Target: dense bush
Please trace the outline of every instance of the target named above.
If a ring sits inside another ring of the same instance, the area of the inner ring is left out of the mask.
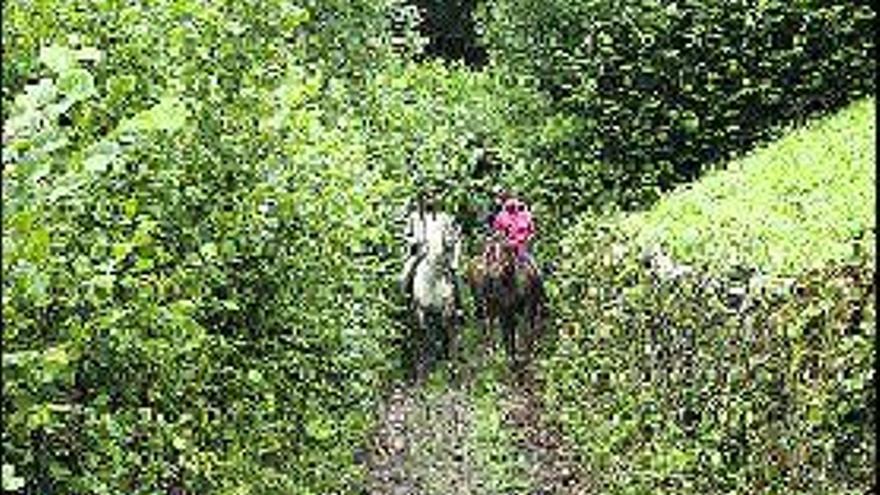
[[[388,28],[398,3],[364,2],[291,6],[284,2],[238,2],[211,6],[197,2],[160,2],[149,5],[11,2],[4,5],[4,101],[4,424],[4,469],[33,492],[62,493],[184,491],[188,492],[319,493],[353,489],[359,482],[353,454],[369,429],[372,405],[396,367],[402,328],[393,317],[400,307],[392,284],[402,258],[396,236],[401,207],[421,178],[447,182],[449,207],[464,212],[475,205],[469,179],[482,136],[497,136],[500,154],[515,156],[517,136],[530,131],[507,124],[522,119],[496,97],[509,83],[498,77],[434,63],[419,65],[406,59],[419,48],[412,36],[394,46]]]
[[[581,449],[599,493],[860,493],[870,490],[875,468],[874,417],[868,405],[874,402],[875,272],[874,154],[874,101],[867,99],[795,131],[713,174],[670,194],[647,211],[598,219],[587,213],[561,242],[565,264],[553,288],[561,334],[545,366],[548,399]]]
[[[486,3],[483,19],[491,60],[528,78],[551,98],[558,116],[557,138],[538,153],[548,170],[542,174],[576,184],[571,190],[586,192],[585,198],[573,198],[584,205],[603,203],[608,196],[626,207],[654,199],[659,191],[677,182],[694,178],[707,166],[768,137],[777,124],[798,120],[815,112],[836,108],[856,95],[874,92],[874,8],[864,2],[713,1],[658,2],[494,0]]]
[[[874,98],[865,98],[828,117],[814,120],[724,166],[724,170],[711,171],[698,182],[671,192],[647,210],[628,215],[620,227],[632,234],[640,247],[664,246],[674,258],[684,263],[703,262],[722,270],[733,261],[747,261],[764,273],[795,273],[846,258],[851,249],[848,240],[861,237],[867,242],[874,240],[876,189],[876,112]]]
[[[529,151],[535,138],[531,134],[544,125],[544,110],[535,94],[515,84],[507,77],[495,72],[475,72],[437,62],[417,64],[403,64],[387,68],[370,81],[369,90],[359,104],[363,132],[369,136],[368,152],[385,177],[407,185],[439,185],[443,191],[444,207],[456,213],[470,235],[481,210],[491,201],[490,184],[503,184],[528,194],[530,182]]]
[[[4,8],[4,92],[3,265],[4,481],[33,493],[217,493],[324,493],[359,486],[353,452],[369,428],[371,407],[395,362],[392,345],[399,327],[389,316],[390,259],[374,247],[393,244],[391,220],[401,194],[398,184],[382,177],[350,107],[386,52],[384,3],[366,2],[293,8],[284,2],[234,2],[224,5],[164,1],[146,5],[8,2]]]
[[[726,275],[696,270],[659,269],[655,259],[645,266],[639,252],[612,228],[584,227],[567,247],[571,260],[561,284],[563,330],[556,353],[545,362],[548,402],[580,449],[596,493],[863,493],[872,489],[875,465],[873,344],[875,336],[874,244],[863,245],[846,260],[789,279],[749,276],[734,267]]]

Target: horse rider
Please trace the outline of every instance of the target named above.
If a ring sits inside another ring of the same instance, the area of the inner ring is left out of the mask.
[[[515,251],[518,261],[531,267],[536,275],[538,284],[542,287],[542,279],[539,267],[529,249],[529,242],[536,232],[533,216],[525,202],[511,195],[505,191],[501,191],[496,197],[496,203],[501,203],[501,208],[490,217],[492,231],[502,235],[506,241],[507,245]]]
[[[417,230],[422,227],[424,216],[435,211],[435,201],[433,192],[420,190],[417,194],[416,201],[410,205],[404,235],[407,248],[407,257],[404,263],[400,278],[401,289],[405,295],[410,295],[416,266],[425,257],[424,240]]]
[[[424,234],[417,230],[424,228],[424,220],[427,215],[438,213],[439,199],[441,192],[439,184],[432,187],[424,188],[418,192],[415,205],[411,206],[405,232],[405,236],[408,252],[400,277],[401,288],[406,297],[411,297],[412,291],[412,286],[417,267],[426,254]],[[459,274],[453,269],[452,276],[457,316],[462,317],[461,300],[461,283]]]

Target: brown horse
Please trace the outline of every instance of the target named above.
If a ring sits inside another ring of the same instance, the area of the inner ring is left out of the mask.
[[[536,268],[527,263],[519,262],[514,249],[509,246],[500,235],[494,235],[487,240],[483,252],[474,257],[468,267],[468,281],[475,298],[477,317],[482,323],[486,347],[490,349],[494,347],[493,336],[495,324],[500,324],[506,350],[513,366],[517,363],[516,347],[518,322],[522,323],[523,330],[521,336],[525,342],[527,355],[531,355],[533,344],[543,325],[543,293]]]

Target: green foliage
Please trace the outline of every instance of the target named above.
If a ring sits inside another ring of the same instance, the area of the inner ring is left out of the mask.
[[[810,13],[768,1],[742,60],[750,69],[721,78],[736,88],[671,86],[656,109],[623,75],[611,92],[597,87],[599,70],[637,71],[623,62],[651,51],[655,73],[707,77],[721,65],[687,65],[722,46],[711,29],[699,35],[714,43],[703,51],[687,49],[684,11],[702,13],[727,40],[741,35],[745,9],[734,5],[728,22],[715,2],[689,5],[681,10],[630,6],[631,17],[612,15],[611,2],[490,2],[488,32],[498,63],[476,73],[456,64],[413,63],[421,44],[413,32],[392,33],[393,16],[413,13],[399,0],[242,1],[158,0],[154,2],[17,0],[3,3],[3,460],[4,490],[34,493],[351,493],[359,488],[362,474],[352,455],[372,427],[370,413],[388,379],[398,371],[398,347],[403,335],[393,277],[403,257],[396,235],[403,205],[423,183],[443,183],[446,206],[471,228],[490,199],[486,186],[497,181],[526,196],[537,213],[541,240],[567,228],[584,206],[650,197],[668,176],[706,159],[705,150],[741,145],[768,122],[761,119],[741,132],[719,131],[744,120],[742,105],[764,105],[789,75],[795,87],[766,113],[786,119],[819,96],[830,105],[870,86],[864,81],[875,65],[860,56],[872,46],[862,35],[874,12],[866,7],[822,7]],[[790,417],[807,418],[815,430],[779,430],[817,452],[799,473],[817,469],[850,476],[850,483],[827,477],[830,487],[863,486],[865,451],[847,448],[870,440],[853,408],[874,378],[865,372],[874,301],[852,277],[864,277],[866,262],[861,258],[843,278],[820,274],[802,283],[827,295],[787,296],[758,313],[768,327],[790,336],[786,344],[762,341],[749,351],[779,365],[770,370],[794,388]],[[615,393],[586,380],[595,365],[618,377],[641,356],[622,333],[632,321],[655,321],[672,291],[631,284],[639,270],[595,272],[589,263],[568,266],[570,276],[547,288],[568,321],[603,323],[562,347],[580,353],[549,368],[562,377],[550,394],[569,406],[585,398],[564,396],[563,383],[583,385],[602,407],[571,410],[568,423],[602,467],[618,465],[634,434],[634,403],[651,419],[650,403],[687,388],[664,382],[652,393],[623,380]],[[657,487],[656,477],[692,468],[702,452],[722,452],[714,437],[681,445],[677,420],[667,417],[656,455],[631,456],[634,485]],[[864,159],[874,151],[859,133],[858,153],[846,153],[839,139],[785,164],[803,169],[803,160],[844,160],[847,166],[830,176],[809,162],[804,176],[832,184],[836,195],[863,189]],[[659,25],[654,41],[626,41],[619,56],[586,54],[569,64],[564,57],[587,20],[608,36],[630,33],[625,17],[640,27]],[[512,443],[498,427],[495,391],[480,394],[475,445]],[[810,18],[803,45],[764,51],[758,39],[802,14]],[[669,149],[631,145],[652,129],[673,133],[658,115],[677,110],[688,138]],[[682,310],[682,319],[707,326],[707,350],[736,325],[716,322],[695,303]],[[756,166],[769,194],[795,194],[779,168]],[[863,209],[851,208],[831,241],[837,250],[866,219]],[[758,427],[778,425],[760,415],[770,393],[763,388],[734,411],[752,414]],[[516,487],[517,459],[506,457],[496,467],[497,486]],[[852,125],[864,126],[874,107],[861,104],[848,124],[839,122],[823,132],[826,138]],[[806,389],[797,372],[818,354],[818,388]],[[604,310],[577,305],[584,286],[600,293]],[[751,458],[729,472],[773,480]],[[745,73],[752,82],[770,78],[770,89],[740,95]],[[816,345],[812,328],[845,328],[857,337],[839,339],[827,331]],[[860,308],[858,324],[844,323],[842,300]],[[792,236],[790,253],[801,257],[806,239]],[[796,349],[799,361],[779,361],[780,350]],[[667,55],[677,45],[683,54],[675,67]],[[690,104],[669,100],[679,92],[694,96]],[[480,462],[494,466],[496,452],[486,451]],[[723,440],[735,427],[718,419]],[[835,70],[849,77],[830,87]],[[549,36],[533,44],[525,32]],[[666,241],[686,247],[674,231]],[[846,289],[826,281],[847,278]],[[750,442],[753,457],[766,454]],[[730,388],[720,396],[740,400]]]
[[[874,258],[864,254],[788,280],[769,280],[760,285],[698,272],[667,282],[644,270],[637,261],[637,250],[627,252],[611,234],[601,234],[592,239],[582,238],[575,250],[589,254],[579,259],[563,286],[566,328],[557,352],[546,365],[548,401],[582,451],[590,477],[603,493],[848,493],[868,491],[873,478],[875,447],[873,415],[868,406],[874,399],[872,356],[875,325]]]
[[[221,5],[174,1],[129,6],[111,2],[85,5],[74,2],[4,3],[4,72],[3,279],[4,472],[31,493],[147,493],[179,489],[192,493],[326,493],[358,486],[360,473],[351,455],[370,427],[369,411],[395,364],[393,346],[399,327],[390,317],[390,259],[375,246],[394,244],[392,216],[399,203],[398,186],[374,168],[368,140],[347,108],[366,87],[364,77],[385,63],[384,2],[320,2],[294,9],[285,2],[233,2]]]
[[[624,220],[622,227],[636,239],[640,247],[664,246],[675,259],[685,263],[704,262],[719,270],[733,261],[748,262],[763,273],[786,274],[823,266],[832,261],[845,259],[851,250],[851,238],[863,236],[867,246],[873,246],[875,215],[875,101],[871,98],[856,103],[834,116],[814,122],[728,165],[725,170],[712,173],[691,186],[682,188],[659,201],[651,210],[631,215]]]
[[[837,224],[855,209],[871,205],[853,191],[867,192],[874,178],[869,166],[873,143],[868,141],[874,102],[862,101],[830,119],[799,130],[744,160],[742,167],[702,179],[690,189],[642,214],[599,220],[586,216],[563,242],[564,266],[558,281],[559,342],[545,366],[548,401],[588,461],[585,466],[601,493],[858,493],[871,489],[876,454],[873,411],[865,405],[874,402],[875,262],[873,232],[861,237]],[[662,237],[663,249],[683,254],[691,270],[670,268],[644,254],[662,228],[673,230]],[[778,238],[761,238],[766,222],[800,224],[800,230]],[[808,198],[822,198],[802,219],[784,201],[800,198],[801,189]],[[857,216],[860,226],[872,230],[876,218],[870,209]],[[831,163],[840,163],[839,177],[823,175]],[[709,228],[721,218],[733,219],[735,206],[741,218]],[[715,248],[739,244],[734,254]],[[782,185],[799,192],[780,193]]]
[[[560,124],[554,139],[535,151],[542,161],[543,175],[571,185],[566,189],[584,192],[584,198],[567,198],[582,207],[600,205],[610,200],[626,207],[649,203],[672,184],[697,177],[707,167],[774,135],[777,125],[835,108],[857,96],[873,93],[875,64],[872,26],[877,15],[867,3],[811,1],[750,1],[623,2],[600,0],[568,1],[498,0],[487,2],[482,21],[492,62],[524,76],[548,96]]]
[[[385,177],[405,185],[401,191],[409,198],[414,197],[414,189],[427,185],[441,185],[443,207],[456,213],[469,234],[474,233],[481,213],[492,200],[489,186],[498,183],[516,189],[531,199],[551,198],[532,189],[532,162],[529,152],[535,128],[543,126],[544,112],[536,96],[501,72],[473,72],[456,65],[431,62],[422,64],[408,63],[389,66],[370,81],[356,111],[362,123],[362,130],[368,136],[367,153],[372,157],[382,157],[374,163]],[[537,202],[541,214],[551,204]],[[484,164],[479,164],[481,152],[489,156]]]

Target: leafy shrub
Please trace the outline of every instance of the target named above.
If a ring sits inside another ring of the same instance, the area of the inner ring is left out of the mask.
[[[871,33],[876,18],[874,8],[863,2],[714,1],[656,2],[498,0],[487,3],[482,16],[492,62],[523,75],[548,95],[559,118],[555,140],[536,150],[548,175],[590,193],[580,204],[587,206],[604,203],[609,196],[622,206],[634,206],[655,200],[660,192],[680,181],[696,178],[708,164],[719,162],[773,135],[775,127],[835,108],[857,96],[874,92],[874,42]]]
[[[536,130],[544,125],[544,110],[535,94],[511,80],[510,76],[499,71],[471,71],[458,64],[446,64],[435,61],[418,64],[410,63],[390,65],[371,79],[356,111],[364,133],[368,135],[368,153],[384,176],[405,186],[400,191],[407,197],[414,197],[414,187],[430,184],[442,185],[444,208],[456,212],[470,234],[475,233],[479,215],[491,200],[490,184],[501,184],[531,195],[542,209],[550,206],[543,195],[530,188],[532,184],[530,151]]]
[[[561,282],[563,332],[555,354],[543,363],[547,377],[547,400],[581,451],[596,491],[604,493],[860,493],[870,488],[874,475],[875,437],[869,404],[874,400],[872,357],[875,337],[874,256],[865,246],[852,257],[790,279],[746,277],[736,271],[721,275],[696,269],[670,278],[641,264],[639,251],[615,230],[585,231],[568,249],[578,254]]]
[[[582,451],[598,493],[860,493],[870,488],[875,471],[874,416],[865,405],[874,401],[872,360],[875,332],[875,216],[868,203],[873,176],[873,101],[861,101],[832,117],[797,130],[718,175],[707,176],[644,212],[601,219],[586,215],[562,242],[564,264],[554,293],[561,330],[554,351],[544,364],[549,402]],[[782,236],[772,227],[780,223],[794,226]],[[831,162],[839,166],[825,176]]]
[[[393,343],[400,328],[388,315],[391,260],[373,248],[390,243],[399,188],[372,166],[367,137],[345,111],[365,85],[337,62],[386,51],[379,3],[360,8],[352,3],[291,10],[286,3],[236,2],[220,6],[181,1],[124,7],[111,2],[84,11],[79,3],[5,3],[4,44],[4,74],[3,281],[4,467],[31,493],[154,493],[158,491],[262,493],[324,493],[358,487],[359,471],[351,454],[369,428],[371,405],[395,364]],[[79,40],[62,39],[59,24],[77,32]],[[353,36],[351,45],[339,45],[339,31]],[[359,65],[363,71],[383,62],[381,57]],[[375,48],[357,42],[376,38]]]
[[[846,258],[851,250],[850,239],[861,236],[868,243],[874,238],[875,210],[876,155],[875,102],[873,97],[856,102],[830,117],[813,121],[725,166],[725,170],[710,172],[698,182],[670,193],[649,210],[629,215],[620,226],[635,238],[639,246],[646,249],[653,245],[664,246],[675,259],[685,263],[703,261],[721,270],[733,260],[748,261],[762,272],[780,274],[821,267],[830,262]]]
[[[160,490],[194,493],[323,493],[356,489],[360,474],[353,455],[370,426],[372,406],[387,379],[396,372],[402,328],[392,317],[399,308],[392,281],[402,258],[395,237],[400,210],[421,177],[448,181],[450,208],[465,210],[474,203],[468,174],[475,161],[475,136],[496,136],[500,154],[517,155],[516,139],[530,131],[507,125],[524,117],[510,111],[496,94],[509,86],[501,77],[437,63],[418,65],[394,56],[385,16],[397,2],[312,3],[296,9],[284,2],[236,2],[218,5],[177,1],[139,5],[17,2],[4,4],[4,60],[4,235],[4,463],[4,469],[28,491],[44,493],[150,493]]]
[[[4,120],[8,115],[10,99],[41,74],[40,48],[54,44],[99,47],[103,56],[93,69],[97,87],[106,89],[107,95],[89,109],[89,114],[76,112],[69,116],[74,127],[92,135],[107,132],[123,116],[131,116],[175,85],[197,94],[207,103],[214,105],[226,104],[235,97],[254,103],[246,88],[251,86],[280,84],[289,61],[295,60],[305,68],[322,71],[329,78],[345,78],[351,86],[386,62],[390,51],[387,12],[396,1],[355,0],[287,2],[276,0],[265,2],[207,2],[200,0],[162,1],[131,5],[113,0],[91,2],[79,1],[67,2],[8,2],[3,5],[4,66],[3,71]]]

